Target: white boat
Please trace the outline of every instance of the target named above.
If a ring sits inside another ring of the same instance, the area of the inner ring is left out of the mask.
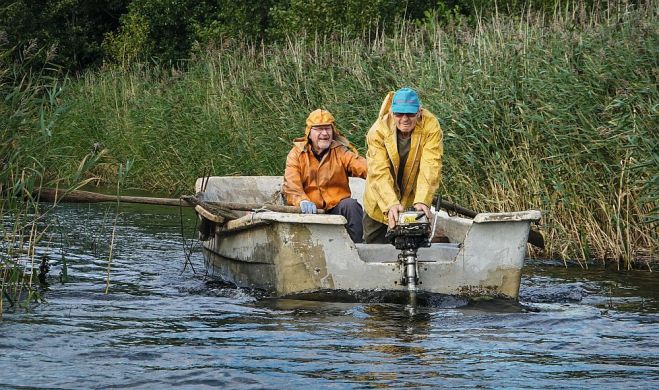
[[[400,251],[390,244],[354,244],[343,226],[347,221],[340,215],[300,214],[269,211],[267,204],[284,204],[281,194],[282,176],[236,176],[201,178],[196,181],[196,190],[199,198],[208,202],[238,202],[264,204],[264,208],[224,223],[213,223],[209,238],[203,242],[205,262],[210,273],[238,286],[259,289],[276,296],[290,296],[327,290],[372,291],[409,291],[467,296],[488,296],[518,299],[522,267],[526,254],[530,224],[539,220],[542,214],[537,210],[500,213],[480,213],[472,220],[439,212],[436,224],[449,239],[450,243],[434,243],[429,247],[418,248],[415,266],[417,280],[411,287],[404,275],[410,269],[399,257]],[[365,181],[352,177],[350,183],[353,197],[361,202]]]

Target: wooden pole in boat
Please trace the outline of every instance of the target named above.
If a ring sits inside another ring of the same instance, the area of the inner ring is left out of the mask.
[[[468,217],[473,218],[478,214],[477,212],[463,207],[453,203],[442,200],[440,200],[440,207],[448,211],[452,211],[457,213]],[[544,249],[544,238],[541,233],[530,229],[529,233],[528,242],[533,245],[539,248]]]
[[[91,203],[114,202],[159,205],[172,206],[193,207],[197,205],[205,206],[204,204],[224,209],[246,211],[259,210],[289,213],[301,213],[300,207],[277,205],[255,203],[221,202],[209,202],[203,201],[194,196],[183,196],[179,198],[142,197],[138,196],[122,196],[103,194],[85,191],[73,190],[69,191],[46,188],[42,188],[35,191],[33,196],[41,201],[71,203]],[[317,212],[321,215],[325,211],[321,209]]]

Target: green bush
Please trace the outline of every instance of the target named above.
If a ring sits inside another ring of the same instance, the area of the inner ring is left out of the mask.
[[[245,39],[256,40],[261,38],[264,31],[270,0],[247,4],[240,3],[230,0],[135,0],[130,3],[127,13],[121,17],[121,28],[116,32],[108,34],[105,45],[109,59],[123,64],[154,59],[162,63],[176,62],[188,59],[193,46],[213,44],[224,39],[241,40]]]
[[[18,48],[18,51],[11,53],[19,56],[27,47],[52,48],[40,53],[41,57],[31,59],[33,66],[37,69],[48,63],[56,63],[68,70],[76,71],[102,62],[104,55],[101,45],[106,33],[118,29],[120,16],[126,12],[129,0],[52,0],[48,1],[14,0],[0,5],[0,34],[3,34],[8,46]]]
[[[22,50],[32,46],[53,48],[48,51],[53,58],[41,58],[40,65],[54,61],[70,71],[77,71],[106,62],[113,62],[125,65],[134,63],[155,61],[166,67],[171,63],[189,59],[199,48],[215,47],[244,41],[269,43],[284,41],[290,36],[322,37],[328,35],[374,39],[383,32],[392,33],[398,27],[397,20],[408,20],[418,24],[456,21],[474,23],[476,17],[488,17],[498,15],[511,15],[518,17],[529,11],[542,11],[547,19],[559,14],[574,14],[586,19],[586,10],[594,7],[604,9],[612,4],[623,8],[636,2],[588,0],[514,0],[508,1],[486,0],[307,0],[270,0],[243,2],[228,0],[16,0],[0,6],[0,40],[4,37],[9,44]]]

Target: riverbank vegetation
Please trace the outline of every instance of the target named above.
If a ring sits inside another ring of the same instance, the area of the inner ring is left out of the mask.
[[[85,171],[95,164],[97,157],[88,154],[79,159],[77,168],[54,175],[41,163],[45,155],[58,156],[62,153],[52,143],[54,129],[59,118],[67,112],[60,96],[64,79],[62,69],[52,64],[34,66],[33,60],[45,54],[35,46],[18,53],[21,61],[11,61],[17,49],[0,45],[0,115],[0,219],[2,228],[0,239],[0,318],[5,307],[25,307],[40,299],[36,279],[45,277],[48,270],[47,254],[38,254],[36,248],[49,227],[44,218],[49,208],[43,207],[34,199],[33,194],[38,187],[58,187],[65,189],[87,185],[89,174]]]
[[[340,129],[364,153],[364,138],[386,92],[407,85],[419,90],[423,104],[439,118],[445,134],[443,181],[440,191],[445,198],[478,211],[506,211],[537,208],[543,211],[542,230],[546,237],[547,251],[535,255],[587,260],[615,260],[621,267],[642,266],[649,260],[656,260],[659,187],[657,143],[657,62],[659,47],[656,1],[633,5],[625,2],[589,5],[568,3],[549,9],[506,16],[491,12],[488,18],[474,12],[468,19],[457,12],[428,13],[419,21],[399,20],[394,28],[339,32],[284,34],[283,38],[269,43],[220,35],[192,48],[189,60],[156,64],[133,55],[70,79],[59,78],[46,93],[46,109],[33,128],[34,136],[19,139],[46,181],[65,178],[68,185],[87,178],[97,185],[114,185],[121,166],[131,166],[126,186],[174,194],[191,193],[196,177],[206,175],[281,175],[292,139],[302,134],[306,115],[319,106],[334,113]],[[28,160],[15,167],[31,167]]]

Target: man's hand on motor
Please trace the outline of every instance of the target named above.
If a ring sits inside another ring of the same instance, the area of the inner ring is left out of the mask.
[[[307,214],[316,214],[317,212],[317,208],[314,202],[308,201],[309,200],[304,200],[300,202],[300,206],[302,213]]]
[[[403,212],[404,210],[403,206],[399,204],[392,206],[389,210],[387,214],[388,216],[388,227],[389,229],[393,229],[396,225],[398,221],[399,215],[399,213]]]
[[[424,212],[428,221],[431,221],[432,218],[430,209],[425,204],[421,203],[415,203],[414,206],[415,210]]]

